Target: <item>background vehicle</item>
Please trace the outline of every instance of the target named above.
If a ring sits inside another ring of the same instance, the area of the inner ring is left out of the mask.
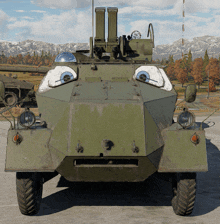
[[[0,99],[0,104],[6,104],[7,106],[11,106],[16,104],[19,101],[26,98],[25,102],[32,102],[35,100],[35,96],[34,85],[31,83],[24,80],[23,81],[17,80],[17,78],[16,76],[12,77],[8,77],[3,75],[0,75],[0,83],[1,81],[4,85],[4,89],[2,91],[2,96],[3,100]]]

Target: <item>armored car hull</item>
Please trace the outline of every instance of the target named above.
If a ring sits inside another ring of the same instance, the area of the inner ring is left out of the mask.
[[[17,124],[9,129],[5,171],[16,171],[18,201],[21,212],[26,215],[32,215],[38,213],[42,194],[43,181],[44,182],[58,173],[69,181],[93,182],[108,181],[130,182],[143,181],[157,171],[170,174],[172,180],[173,190],[172,205],[175,213],[179,215],[188,215],[193,211],[196,193],[196,172],[204,172],[208,170],[207,163],[205,137],[204,130],[196,126],[194,115],[185,108],[178,116],[178,123],[173,122],[173,118],[177,94],[162,67],[152,63],[152,50],[154,43],[153,26],[149,23],[148,36],[150,33],[150,39],[140,39],[140,32],[134,31],[131,36],[117,38],[117,8],[108,8],[109,35],[107,43],[105,39],[105,8],[96,8],[96,38],[90,38],[90,56],[84,55],[87,51],[73,53],[63,52],[56,57],[55,62],[42,81],[36,94],[37,103],[40,115],[40,121],[36,121],[35,115],[27,109],[18,118]],[[196,97],[196,85],[191,85],[186,88],[185,97],[186,102],[193,102]]]

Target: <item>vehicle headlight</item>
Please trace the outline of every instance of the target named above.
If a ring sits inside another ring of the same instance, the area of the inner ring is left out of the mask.
[[[20,125],[27,128],[32,126],[35,122],[36,121],[36,117],[35,117],[34,113],[28,110],[24,112],[18,117],[18,121]]]
[[[184,110],[184,111],[179,114],[177,118],[177,122],[184,128],[186,128],[192,126],[195,121],[195,117],[193,113],[188,111],[185,107]]]

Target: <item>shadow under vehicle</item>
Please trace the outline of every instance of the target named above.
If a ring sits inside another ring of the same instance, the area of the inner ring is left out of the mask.
[[[53,177],[58,173],[68,181],[77,182],[142,182],[156,172],[168,174],[172,180],[173,190],[172,205],[175,213],[179,215],[190,215],[194,207],[196,192],[196,172],[205,172],[208,170],[204,129],[195,126],[195,116],[185,108],[178,116],[178,122],[174,123],[173,118],[177,94],[162,67],[152,63],[152,52],[154,45],[154,38],[153,25],[149,24],[148,33],[149,39],[141,39],[141,34],[137,31],[132,32],[131,36],[125,36],[117,37],[117,15],[118,9],[113,7],[107,9],[108,13],[108,40],[105,39],[105,14],[106,8],[96,8],[96,36],[93,44],[93,38],[90,38],[90,50],[73,53],[64,52],[57,56],[53,65],[43,79],[36,94],[37,103],[40,115],[40,121],[36,122],[35,115],[28,109],[19,116],[17,122],[9,129],[7,142],[5,171],[17,172],[16,179],[18,202],[21,213],[27,215],[33,215],[38,213],[42,197],[43,183]],[[186,87],[185,98],[186,102],[194,102],[196,97],[196,88],[194,84]],[[90,53],[89,57],[84,53]]]

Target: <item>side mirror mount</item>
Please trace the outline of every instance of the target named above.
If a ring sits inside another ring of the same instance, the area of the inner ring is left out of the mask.
[[[197,93],[196,85],[194,84],[191,84],[187,85],[185,92],[185,101],[189,103],[191,103],[195,101],[196,97],[196,91]]]

